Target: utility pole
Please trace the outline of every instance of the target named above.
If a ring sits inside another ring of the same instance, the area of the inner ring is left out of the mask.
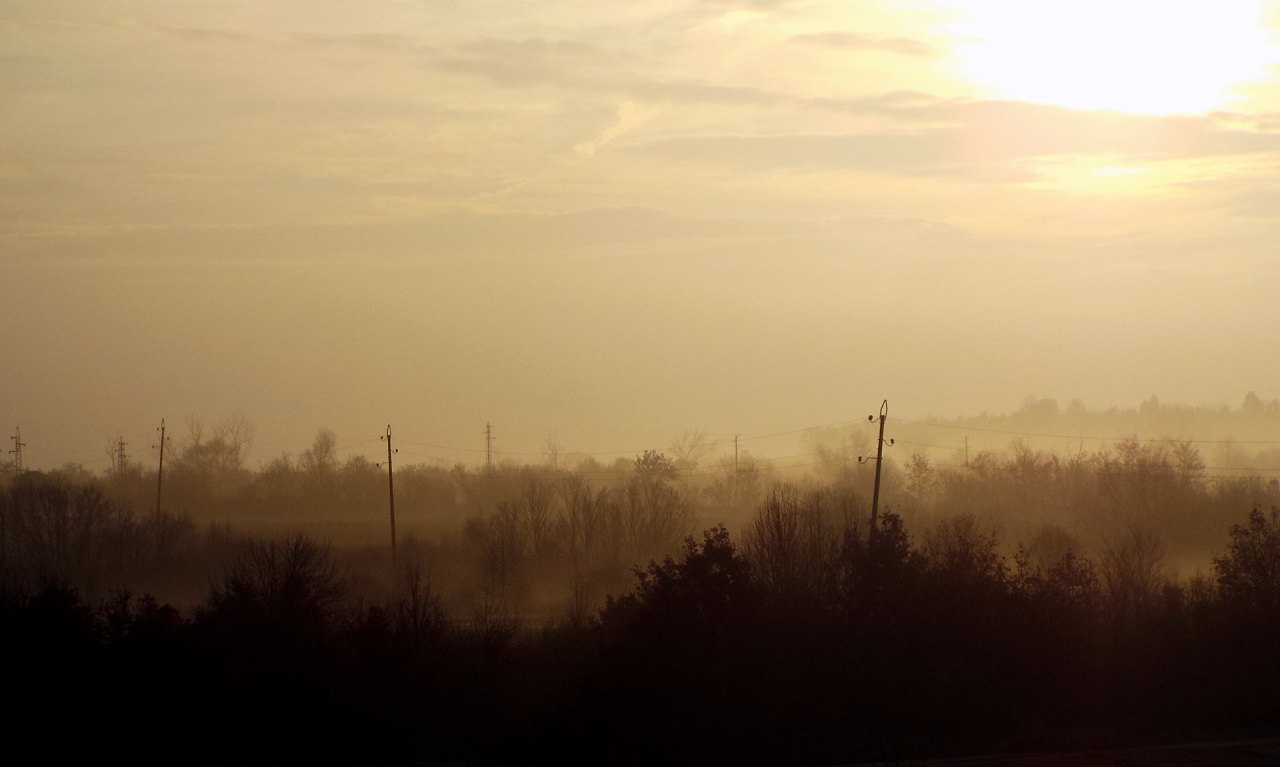
[[[736,504],[738,496],[739,470],[739,434],[734,434],[734,473],[732,487],[733,503]]]
[[[872,508],[870,522],[870,528],[868,538],[869,543],[873,540],[877,529],[878,511],[880,489],[883,458],[883,450],[885,443],[884,433],[888,410],[887,399],[883,401],[879,416],[879,434],[877,444],[876,463],[873,490]],[[868,417],[869,421],[874,422],[878,419],[873,415]],[[860,456],[859,463],[865,463],[866,459]],[[887,444],[893,445],[894,441],[890,439]]]
[[[10,453],[14,455],[14,479],[18,478],[23,472],[22,448],[26,445],[21,439],[19,427],[15,427],[15,435],[11,438],[14,443],[14,449]],[[0,508],[0,563],[7,563],[7,535],[8,519],[5,511]]]
[[[162,507],[161,503],[162,497],[163,461],[167,439],[165,435],[165,419],[162,418],[161,424],[159,428],[159,442],[158,446],[159,454],[159,462],[157,480],[157,493],[156,514],[157,520],[160,516]]]
[[[14,449],[8,452],[15,456],[13,463],[14,469],[14,476],[17,477],[23,473],[23,447],[27,446],[21,439],[20,432],[20,428],[15,427],[15,434],[11,439],[14,444]]]
[[[486,441],[486,469],[492,469],[492,424],[487,422],[486,425],[485,437]]]
[[[381,438],[387,442],[388,456],[387,460],[388,472],[389,502],[390,516],[391,548],[393,564],[395,564],[397,557],[397,539],[395,527],[394,502],[394,491],[392,458],[394,451],[392,445],[392,433],[390,424],[388,424],[385,435]]]
[[[117,445],[115,452],[115,479],[117,498],[118,502],[123,509],[124,503],[124,475],[127,462],[126,449],[126,444],[122,435],[119,435]]]

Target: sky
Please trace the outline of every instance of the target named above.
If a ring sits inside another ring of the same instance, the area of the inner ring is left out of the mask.
[[[319,428],[332,428],[347,451],[374,451],[387,424],[419,446],[409,459],[475,458],[491,421],[499,453],[535,455],[549,436],[565,449],[604,452],[664,446],[684,430],[757,435],[863,417],[885,400],[904,418],[1012,411],[1029,395],[1128,407],[1145,399],[1238,405],[1246,391],[1280,397],[1280,8],[1273,2],[683,0],[426,2],[421,0],[0,0],[0,433],[21,426],[29,466],[74,460],[103,469],[108,440],[119,433],[143,456],[163,416],[182,440],[189,415],[211,423],[238,413],[257,423],[254,462],[304,449]]]

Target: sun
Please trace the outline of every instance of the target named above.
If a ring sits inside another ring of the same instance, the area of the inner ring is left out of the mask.
[[[965,77],[995,96],[1086,109],[1108,109],[1147,114],[1197,114],[1226,106],[1234,99],[1233,88],[1263,79],[1268,66],[1280,59],[1280,53],[1264,21],[1270,5],[1266,0],[1035,0],[946,0],[964,19],[948,26],[958,41],[956,57]]]

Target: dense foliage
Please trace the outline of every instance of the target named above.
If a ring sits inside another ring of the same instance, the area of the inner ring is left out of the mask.
[[[957,515],[911,537],[900,515],[887,513],[870,531],[856,501],[834,489],[777,486],[763,498],[739,546],[722,526],[686,541],[678,553],[637,571],[631,588],[591,611],[531,629],[498,612],[451,618],[418,562],[401,560],[395,592],[380,600],[353,598],[353,580],[328,549],[303,536],[242,544],[233,562],[189,615],[125,591],[88,603],[66,582],[11,583],[0,600],[0,633],[11,699],[26,701],[8,720],[11,741],[35,740],[51,754],[128,752],[212,762],[487,760],[525,762],[581,757],[604,762],[821,763],[1155,739],[1178,733],[1261,731],[1280,727],[1280,604],[1280,517],[1258,511],[1233,528],[1210,576],[1177,582],[1162,571],[1149,534],[1135,527],[1094,563],[1066,544],[1003,553],[995,534],[971,515]]]

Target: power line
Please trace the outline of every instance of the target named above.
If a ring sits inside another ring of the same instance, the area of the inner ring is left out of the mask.
[[[779,470],[829,464],[843,463],[847,461],[827,450],[821,450],[759,460],[772,470]],[[518,466],[517,471],[549,473],[581,473],[596,476],[608,475],[615,476],[625,476],[631,472],[629,468],[620,469],[608,466],[578,470],[560,470],[549,467],[533,465]],[[442,456],[420,453],[405,449],[397,449],[397,453],[403,452],[407,455],[471,469],[481,468],[484,464],[474,464]],[[723,468],[708,467],[682,471],[681,476],[716,476],[731,474]],[[773,465],[772,461],[781,461],[806,457],[822,456],[820,460],[796,464]]]
[[[1098,441],[1110,441],[1119,442],[1134,438],[1134,434],[1122,437],[1096,436],[1086,436],[1079,434],[1060,434],[1031,432],[986,428],[895,418],[898,423],[911,424],[923,426],[992,433],[1076,440],[1084,439]],[[1195,439],[1181,440],[1174,438],[1153,438],[1142,441],[1157,442],[1187,442],[1203,444],[1280,445],[1280,440],[1203,440]]]
[[[473,448],[435,444],[408,439],[402,437],[401,442],[439,450],[446,450],[473,453],[482,453],[489,454],[492,450],[487,446],[483,448]],[[570,451],[599,456],[630,455],[638,455],[651,448],[645,448],[638,450],[604,451]],[[544,451],[524,451],[504,450],[503,455],[536,456],[542,456]],[[488,427],[485,435],[489,434]],[[485,441],[488,442],[488,435]]]
[[[348,450],[360,446],[380,441],[382,438],[370,438],[365,440],[349,443],[345,445],[334,447],[335,452]]]
[[[1244,471],[1275,474],[1280,476],[1280,469],[1274,469],[1243,467],[1217,467],[1202,469],[1200,473],[1204,480],[1213,480],[1280,479],[1280,477],[1259,476],[1258,474],[1226,475],[1212,473],[1218,471]],[[962,464],[946,463],[932,463],[931,466],[935,468],[962,469],[971,468]],[[906,461],[890,458],[884,458],[890,463],[906,465]]]
[[[861,422],[861,419],[849,420],[754,436],[737,435],[704,443],[708,447],[760,440],[829,428]],[[402,437],[400,442],[428,448],[471,453],[485,453],[488,457],[492,452],[489,444],[491,424],[486,424],[486,448],[476,448],[444,445],[415,440]],[[651,450],[655,447],[651,445],[643,448],[611,451],[573,451],[595,456],[639,455],[647,450]],[[542,456],[542,451],[526,451],[504,450],[503,455]]]
[[[813,426],[787,431],[761,435],[745,437],[743,441],[757,440],[789,435],[852,424],[855,423],[860,423],[862,419],[852,419],[823,425]]]

